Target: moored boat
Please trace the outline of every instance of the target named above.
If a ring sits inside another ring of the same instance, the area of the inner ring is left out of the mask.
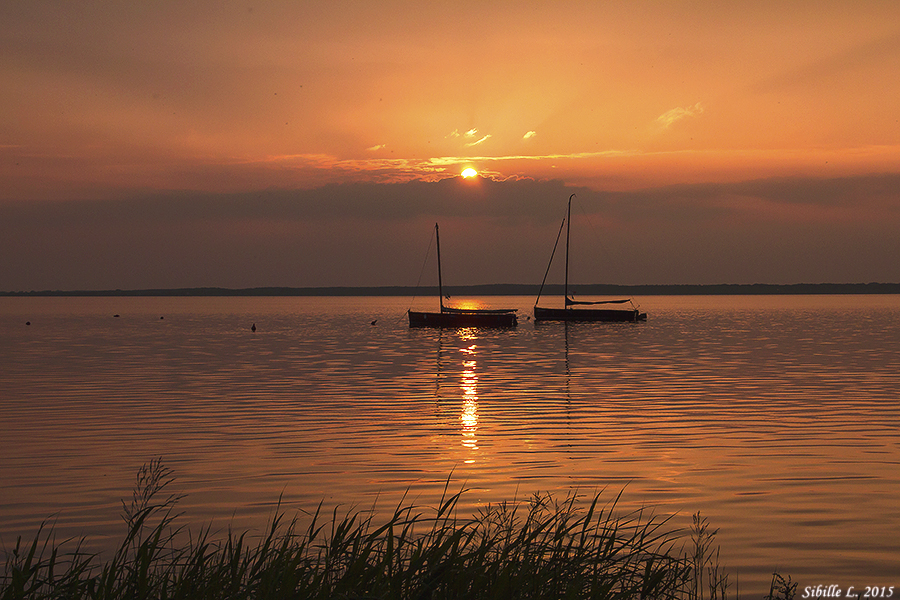
[[[500,328],[516,327],[517,323],[516,309],[484,309],[449,307],[445,306],[442,282],[439,230],[438,224],[436,222],[435,230],[437,253],[440,312],[427,312],[408,310],[409,327],[418,327],[462,328],[467,327]]]
[[[641,312],[631,298],[623,299],[588,301],[577,301],[570,296],[568,279],[569,263],[569,248],[571,213],[572,194],[569,198],[566,217],[561,225],[553,251],[533,309],[535,322],[546,321],[633,322],[647,320],[647,314]],[[542,307],[538,305],[561,233],[563,224],[566,224],[566,246],[565,269],[564,302],[563,308]],[[612,305],[630,304],[630,308],[574,308],[578,306]]]

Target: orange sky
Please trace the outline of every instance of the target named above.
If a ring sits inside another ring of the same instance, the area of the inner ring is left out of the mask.
[[[414,2],[114,3],[36,1],[4,3],[0,10],[0,202],[93,201],[186,190],[202,193],[247,193],[269,189],[316,189],[331,183],[395,184],[412,180],[438,181],[471,166],[495,181],[552,179],[598,192],[634,192],[678,184],[722,184],[773,178],[831,179],[897,173],[900,168],[900,3],[891,1],[703,2]],[[886,216],[896,216],[893,196]]]

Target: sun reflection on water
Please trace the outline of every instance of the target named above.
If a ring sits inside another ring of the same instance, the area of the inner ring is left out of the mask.
[[[475,310],[488,308],[488,306],[483,300],[472,298],[454,298],[453,303],[454,308],[465,310]],[[472,328],[466,328],[466,329],[460,331],[463,339],[475,339],[475,330]]]
[[[476,371],[477,363],[475,359],[476,345],[472,344],[468,347],[459,349],[467,357],[463,362],[463,371],[461,375],[460,387],[463,395],[463,403],[460,418],[463,447],[473,453],[478,451],[477,429],[478,425],[478,400],[477,389],[478,377]],[[464,331],[463,340],[469,341],[475,339],[474,331]],[[463,461],[470,464],[476,462],[473,455]]]

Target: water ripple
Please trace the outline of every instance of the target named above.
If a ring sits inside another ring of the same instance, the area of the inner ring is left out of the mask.
[[[317,504],[391,508],[404,493],[423,505],[439,498],[452,472],[452,486],[469,488],[461,506],[465,510],[543,490],[625,491],[622,508],[648,506],[684,525],[698,509],[721,529],[724,562],[739,567],[742,590],[763,586],[776,565],[803,582],[842,576],[871,585],[893,585],[900,559],[885,557],[900,532],[898,464],[900,460],[900,298],[878,297],[662,297],[641,299],[652,315],[647,323],[611,325],[524,322],[512,331],[410,330],[403,318],[403,298],[19,298],[0,300],[0,394],[0,481],[0,541],[8,547],[17,534],[28,536],[52,514],[61,535],[92,534],[88,548],[100,549],[119,533],[118,500],[129,495],[137,466],[162,455],[187,495],[182,507],[193,522],[262,530],[280,497],[282,508],[312,510]],[[527,314],[532,299],[504,299]]]

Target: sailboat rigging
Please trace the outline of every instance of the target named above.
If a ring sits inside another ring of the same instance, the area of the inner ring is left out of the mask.
[[[515,327],[517,323],[516,309],[480,309],[458,308],[445,306],[442,281],[439,228],[436,222],[435,230],[437,253],[438,275],[438,285],[440,312],[423,312],[408,310],[409,327],[440,327],[449,328],[472,327],[491,327],[495,328],[510,327]]]
[[[569,268],[569,247],[571,216],[571,204],[574,193],[568,199],[567,215],[560,227],[547,269],[534,305],[534,316],[535,322],[546,321],[587,321],[610,322],[626,322],[643,321],[647,319],[646,313],[641,313],[630,298],[624,299],[593,301],[576,301],[570,296],[568,276]],[[551,308],[538,306],[540,299],[561,234],[563,224],[566,224],[566,247],[565,270],[564,308]],[[573,308],[580,305],[622,304],[630,303],[631,308]]]

